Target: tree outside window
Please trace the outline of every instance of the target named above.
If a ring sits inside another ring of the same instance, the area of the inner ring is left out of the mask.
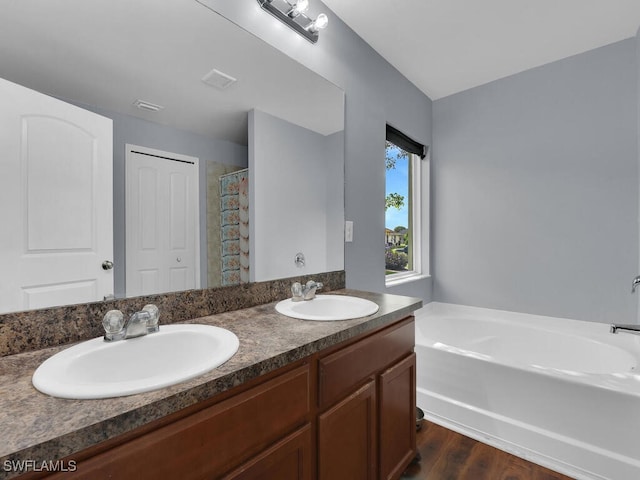
[[[385,274],[389,275],[406,272],[413,270],[413,251],[411,230],[412,224],[411,178],[412,168],[412,154],[404,150],[390,141],[386,141],[385,156],[386,179],[385,216]]]

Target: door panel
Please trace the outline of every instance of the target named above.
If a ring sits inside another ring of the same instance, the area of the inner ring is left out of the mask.
[[[157,249],[159,246],[157,242],[159,237],[157,193],[159,187],[158,182],[158,172],[153,168],[146,168],[142,167],[137,170],[138,180],[137,184],[138,188],[138,195],[139,203],[131,207],[138,210],[137,221],[132,225],[127,225],[127,229],[135,228],[140,242],[140,249],[148,251]],[[135,201],[136,197],[131,199]]]
[[[88,298],[96,299],[98,297],[96,281],[90,281],[62,282],[48,285],[33,287],[26,286],[22,288],[23,301],[23,305],[28,305],[28,308],[38,309],[58,304],[70,304],[81,303]]]
[[[81,127],[57,118],[29,116],[23,118],[22,159],[26,194],[27,242],[27,251],[57,251],[90,249],[95,242],[94,235],[92,213],[94,209],[93,181],[94,139],[92,135]]]

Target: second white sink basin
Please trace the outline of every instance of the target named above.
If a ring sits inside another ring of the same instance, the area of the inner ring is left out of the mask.
[[[376,313],[380,307],[377,304],[371,301],[357,297],[341,295],[321,294],[323,295],[316,295],[314,299],[296,302],[289,299],[284,300],[275,305],[276,310],[280,313],[287,316],[304,320],[327,321],[345,320],[363,317]]]
[[[233,332],[214,326],[195,324],[161,325],[159,332],[136,338],[106,343],[102,337],[80,343],[60,352],[43,362],[34,373],[32,380],[34,387],[44,393],[60,398],[87,399],[115,397],[150,391],[168,386],[193,378],[217,367],[232,357],[239,347],[239,340]]]

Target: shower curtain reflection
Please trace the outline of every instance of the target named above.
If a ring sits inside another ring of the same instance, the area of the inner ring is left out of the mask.
[[[239,170],[235,167],[211,162],[207,166],[207,202],[208,206],[207,231],[209,256],[208,269],[208,279],[210,287],[235,285],[249,281],[249,231],[248,168]]]

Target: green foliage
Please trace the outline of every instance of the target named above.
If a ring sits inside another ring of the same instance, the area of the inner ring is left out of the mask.
[[[405,271],[409,262],[409,256],[405,253],[387,248],[385,254],[385,264],[386,274],[402,271]],[[401,149],[387,140],[385,146],[385,166],[387,171],[396,168],[396,164],[398,160],[409,158],[409,153]],[[397,193],[389,193],[385,199],[385,211],[389,208],[401,209],[405,204],[405,197]],[[403,250],[407,251],[408,234],[404,233],[404,246]],[[402,226],[397,226],[393,231],[400,232],[407,229]]]
[[[408,263],[408,255],[404,253],[400,252],[396,252],[391,250],[387,250],[385,254],[385,268],[389,270],[400,271],[404,270]]]
[[[394,169],[397,160],[404,158],[408,158],[409,153],[401,149],[389,141],[385,141],[385,165],[387,170]]]
[[[400,209],[404,206],[404,196],[396,193],[391,193],[385,197],[385,211],[391,207],[395,208]]]
[[[396,169],[395,168],[397,160],[404,158],[408,158],[408,153],[395,145],[389,141],[385,141],[385,162],[386,170]],[[389,208],[401,209],[404,205],[404,196],[396,193],[391,193],[385,197],[385,211]]]

